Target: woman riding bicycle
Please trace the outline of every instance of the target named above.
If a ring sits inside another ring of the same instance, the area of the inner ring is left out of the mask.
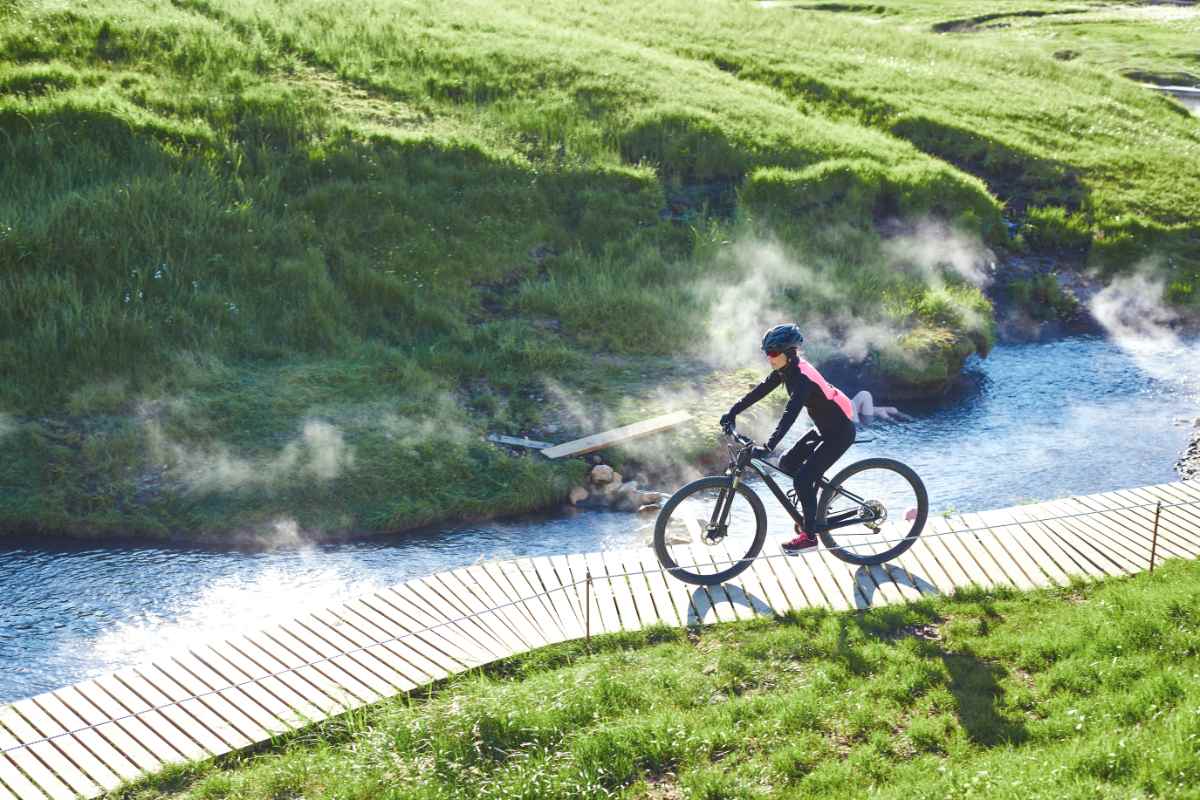
[[[803,340],[799,327],[789,323],[774,326],[764,334],[761,346],[773,370],[762,382],[731,407],[719,422],[727,432],[734,427],[736,416],[783,384],[790,397],[779,423],[764,447],[756,449],[755,457],[764,458],[774,451],[794,423],[801,409],[806,408],[816,428],[804,435],[779,461],[781,469],[793,477],[794,487],[800,502],[807,530],[795,525],[797,537],[783,544],[784,551],[794,553],[817,545],[812,522],[816,517],[816,486],[819,479],[853,444],[855,437],[852,406],[845,394],[825,380],[814,366],[800,356],[798,350]]]

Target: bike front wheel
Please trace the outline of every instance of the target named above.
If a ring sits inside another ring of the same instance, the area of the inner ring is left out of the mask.
[[[732,476],[712,476],[696,480],[679,489],[665,504],[657,517],[654,534],[654,548],[659,561],[670,574],[684,582],[700,585],[714,585],[729,580],[746,569],[762,549],[767,529],[766,514],[761,499],[742,482],[734,488]]]
[[[855,565],[877,565],[895,558],[910,548],[923,529],[928,513],[928,498],[923,482],[910,467],[893,459],[871,458],[849,465],[832,479],[822,493],[816,513],[822,542],[834,557]],[[850,521],[829,530],[820,530],[825,524]]]

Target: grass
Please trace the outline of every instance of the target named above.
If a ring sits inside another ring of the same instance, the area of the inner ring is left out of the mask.
[[[1143,30],[1157,44],[1174,40],[1155,19],[1094,20],[1081,40],[1095,43],[1095,55],[1062,61],[1023,28],[1019,47],[1001,30],[939,35],[924,15],[985,13],[972,3],[764,9],[743,2],[654,4],[327,2],[0,0],[0,413],[11,416],[1,446],[20,451],[0,467],[0,528],[12,531],[217,537],[269,529],[281,514],[324,534],[377,531],[540,508],[560,497],[580,470],[518,459],[481,442],[490,429],[560,438],[635,418],[688,369],[662,359],[704,359],[728,337],[726,303],[746,308],[735,331],[744,338],[786,316],[823,331],[814,354],[830,356],[855,329],[888,331],[864,347],[885,378],[906,391],[936,393],[993,340],[990,304],[942,252],[911,264],[889,238],[940,220],[942,232],[1003,248],[1058,254],[1114,273],[1147,264],[1166,275],[1169,301],[1195,305],[1200,136],[1193,118],[1121,77],[1113,59],[1124,37]],[[711,429],[694,427],[665,447],[689,459],[713,445]],[[736,297],[762,282],[762,242],[778,253],[767,296]],[[335,429],[316,450],[303,433],[312,425]],[[716,393],[724,378],[713,372],[702,385]],[[1020,18],[1036,26],[1066,17]]]
[[[1024,594],[966,589],[951,598],[854,614],[792,613],[778,620],[726,625],[688,633],[666,629],[597,639],[590,655],[579,643],[548,648],[450,680],[429,691],[383,703],[251,753],[174,769],[118,793],[122,798],[465,798],[516,797],[531,798],[986,797],[991,798],[1194,797],[1200,763],[1196,757],[1200,702],[1200,563],[1173,561],[1152,574]]]

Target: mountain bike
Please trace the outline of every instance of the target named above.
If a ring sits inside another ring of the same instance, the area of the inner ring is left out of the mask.
[[[794,490],[783,491],[770,473],[791,477],[776,464],[753,456],[756,442],[731,428],[728,435],[729,465],[723,474],[700,478],[680,488],[663,506],[655,522],[654,547],[661,565],[675,577],[690,584],[713,585],[727,581],[749,567],[766,542],[767,522],[763,501],[746,481],[747,472],[757,474],[799,527],[816,534],[831,555],[854,565],[877,565],[895,558],[911,547],[921,532],[928,516],[928,497],[923,483],[914,470],[894,458],[869,458],[850,464],[831,479],[821,478],[818,483],[819,496],[814,524],[807,526]]]

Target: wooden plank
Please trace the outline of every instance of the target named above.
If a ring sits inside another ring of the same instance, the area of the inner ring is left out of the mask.
[[[5,725],[0,725],[0,749],[8,750],[9,755],[15,758],[16,752],[28,752],[58,781],[67,788],[70,795],[94,796],[102,791],[101,787],[80,769],[77,763],[67,756],[66,751],[70,750],[78,754],[83,749],[77,742],[73,747],[68,736],[54,741],[44,741],[42,736],[17,715],[7,718]],[[9,748],[20,748],[14,751]]]
[[[1078,557],[1072,557],[1062,546],[1054,533],[1037,521],[1039,512],[1036,508],[1024,507],[1013,507],[1001,513],[1019,525],[1028,550],[1038,559],[1041,566],[1057,585],[1066,586],[1074,576],[1094,576],[1098,574],[1098,570],[1088,562]],[[1050,516],[1047,512],[1041,510],[1041,515]]]
[[[1107,552],[1122,560],[1127,571],[1132,574],[1147,568],[1150,548],[1148,534],[1144,541],[1120,514],[1082,501],[1078,497],[1068,498],[1064,506],[1066,513],[1074,515],[1072,519],[1064,520],[1064,523],[1086,533],[1094,545],[1102,541]]]
[[[297,676],[290,674],[273,675],[272,671],[226,642],[213,642],[204,647],[192,649],[187,653],[194,661],[177,655],[179,661],[214,685],[219,681],[229,685],[237,685],[239,690],[248,696],[265,713],[287,725],[295,726],[299,720],[322,719],[330,712],[335,712],[341,706],[338,702],[317,691]]]
[[[148,750],[132,735],[123,722],[111,722],[111,717],[89,703],[71,686],[48,694],[51,699],[58,703],[108,742],[128,760],[136,769],[137,774],[158,769],[165,761]],[[42,695],[38,698],[45,708],[48,701],[47,695]]]
[[[659,623],[659,618],[653,600],[650,596],[644,577],[633,573],[640,571],[625,554],[612,551],[604,551],[601,556],[609,576],[622,576],[615,579],[619,588],[625,592],[629,600],[638,628],[642,629]]]
[[[457,621],[457,613],[446,605],[435,615],[423,604],[410,599],[412,589],[403,585],[357,600],[412,633],[414,642],[426,643],[465,665],[474,667],[498,657],[492,648],[497,648],[498,653],[505,649],[492,638],[485,636],[477,621]]]
[[[784,588],[783,584],[775,574],[771,562],[775,559],[768,558],[764,555],[757,558],[751,564],[748,570],[762,593],[762,598],[774,614],[782,616],[795,607]],[[794,581],[789,580],[792,589],[799,595],[799,590]]]
[[[1046,502],[1046,509],[1050,516],[1043,519],[1043,524],[1059,533],[1061,541],[1068,545],[1083,557],[1110,574],[1132,574],[1139,569],[1128,557],[1121,547],[1113,547],[1106,530],[1097,526],[1090,526],[1080,521],[1086,518],[1077,516],[1079,509],[1078,505],[1068,506],[1065,501],[1055,501]]]
[[[619,632],[621,628],[616,609],[615,601],[607,588],[607,582],[598,580],[598,576],[593,575],[589,601],[591,615],[590,620],[592,634],[602,633]],[[568,554],[566,558],[575,581],[580,582],[579,589],[586,602],[589,594],[585,584],[587,577],[591,572],[586,558],[581,554]]]
[[[527,598],[534,598],[526,602],[536,613],[550,623],[544,629],[553,643],[561,642],[572,638],[569,634],[569,625],[562,619],[559,609],[544,587],[535,567],[527,558],[493,562],[502,574],[506,576],[516,592]]]
[[[558,445],[540,451],[545,457],[552,459],[586,454],[616,444],[663,431],[679,425],[691,419],[691,415],[687,412],[677,411]]]
[[[995,511],[978,512],[974,515],[981,523],[993,528],[996,541],[1008,554],[1034,586],[1062,585],[1066,579],[1052,559],[1047,558],[1046,554],[1029,540],[1029,533],[1027,529],[1016,522],[1010,513],[999,513]]]
[[[280,648],[268,639],[242,636],[223,642],[221,654],[242,669],[260,673],[255,675],[257,684],[265,685],[267,680],[278,680],[275,690],[288,705],[301,713],[310,706],[318,708],[323,716],[332,716],[359,705],[361,701],[336,681],[312,667],[294,668],[296,664],[303,662]]]
[[[138,669],[125,669],[108,676],[149,708],[156,708],[175,723],[180,732],[214,756],[253,742],[230,728],[229,724],[211,711],[206,706],[161,673],[157,674],[157,682],[148,680]]]
[[[522,447],[527,449],[538,450],[542,450],[555,446],[551,443],[543,442],[521,437],[515,437],[499,434],[490,434],[485,438],[490,442],[512,446]]]
[[[352,612],[344,605],[339,607],[311,611],[309,615],[314,620],[326,626],[351,643],[348,649],[361,648],[364,654],[369,654],[378,666],[377,671],[400,691],[408,691],[433,679],[435,672],[430,670],[429,662],[422,658],[414,658],[413,651],[406,643],[395,641],[396,637],[390,625],[382,620],[375,622]],[[434,671],[445,674],[443,669]]]
[[[660,615],[665,624],[686,627],[690,625],[695,613],[691,603],[691,594],[690,587],[666,573],[652,550],[628,551],[637,568],[645,573],[650,591]]]
[[[1168,484],[1154,487],[1144,487],[1145,494],[1163,502],[1161,513],[1163,517],[1169,517],[1175,524],[1181,536],[1194,546],[1200,546],[1200,501],[1179,489],[1180,484]]]
[[[922,534],[904,555],[907,560],[905,566],[911,579],[918,584],[923,581],[932,586],[932,593],[947,595],[953,592],[956,584],[948,571],[943,566],[928,545],[932,538],[925,538],[936,529],[931,520],[927,522]]]
[[[476,619],[502,642],[506,656],[527,651],[531,647],[528,630],[522,635],[522,622],[511,609],[492,610],[494,605],[481,586],[476,585],[475,577],[457,570],[453,570],[430,576],[430,582],[437,581],[453,595],[466,614]]]
[[[633,603],[628,583],[624,576],[619,574],[620,570],[610,571],[602,553],[592,552],[584,555],[593,576],[593,586],[602,582],[608,594],[612,599],[616,607],[622,631],[635,631],[641,629],[641,623]]]
[[[1196,527],[1180,524],[1179,520],[1169,513],[1169,503],[1164,502],[1159,522],[1159,543],[1160,549],[1164,538],[1183,554],[1179,557],[1193,558],[1200,553],[1200,541],[1194,538],[1200,531]],[[1128,498],[1130,502],[1144,506],[1131,513],[1145,520],[1147,534],[1153,539],[1155,504],[1161,501],[1161,497],[1134,489],[1115,492],[1118,498]]]
[[[417,684],[440,679],[456,673],[472,666],[449,656],[444,650],[414,635],[389,618],[383,616],[363,603],[352,602],[326,612],[331,618],[353,623],[356,629],[380,643],[397,662],[397,669],[404,674],[411,676]]]
[[[242,638],[269,652],[288,669],[309,676],[320,674],[334,686],[350,694],[350,707],[374,702],[388,695],[388,686],[352,660],[332,658],[338,651],[312,636],[297,635],[293,626],[284,624],[271,626],[248,634]]]
[[[1133,552],[1134,558],[1140,558],[1144,567],[1148,568],[1151,543],[1153,536],[1154,502],[1142,498],[1132,497],[1120,491],[1084,496],[1078,499],[1080,504],[1092,509],[1103,509],[1105,513],[1095,515],[1108,523],[1111,529],[1124,535]],[[1190,558],[1194,553],[1178,538],[1174,527],[1160,524],[1158,547],[1159,554],[1168,557]]]
[[[178,733],[180,742],[199,747],[209,756],[222,754],[230,749],[230,744],[218,736],[205,724],[205,720],[193,700],[186,709],[183,703],[173,702],[175,698],[170,697],[132,671],[125,670],[110,674],[99,680],[107,680],[111,692],[122,694],[119,698],[123,704],[138,712],[156,710],[170,722]]]
[[[554,606],[565,633],[569,639],[578,639],[584,635],[583,622],[575,602],[575,594],[573,590],[562,585],[564,580],[555,569],[550,559],[543,557],[528,558],[528,568],[535,570],[540,584],[547,593],[547,598]]]
[[[546,644],[554,644],[564,640],[564,633],[553,610],[547,606],[540,587],[535,587],[512,561],[490,560],[479,565],[491,577],[502,593],[506,595],[507,601],[520,600],[518,607],[532,622]]]
[[[278,727],[265,727],[230,700],[230,690],[215,691],[181,666],[177,661],[166,659],[146,666],[137,670],[150,679],[160,681],[169,681],[183,693],[193,697],[221,721],[229,730],[217,733],[224,739],[230,739],[231,749],[239,749],[270,738],[279,731]],[[252,705],[242,695],[241,700],[246,705]]]
[[[452,575],[459,578],[465,588],[477,600],[476,613],[491,614],[495,618],[503,621],[516,637],[514,644],[517,648],[514,652],[524,652],[544,645],[548,642],[539,625],[517,597],[513,597],[481,563],[452,571]]]
[[[213,754],[195,738],[186,733],[191,721],[178,707],[172,706],[156,709],[150,704],[130,691],[126,685],[112,675],[97,677],[84,685],[90,688],[86,693],[89,698],[100,703],[105,699],[111,701],[108,706],[114,717],[130,712],[161,740],[177,753],[176,757],[185,760],[203,759]],[[143,740],[149,747],[150,742]]]
[[[394,659],[384,657],[391,654],[375,638],[367,636],[352,626],[339,620],[331,615],[319,611],[306,614],[287,624],[287,628],[295,634],[304,633],[311,635],[305,641],[319,642],[331,650],[324,655],[345,668],[353,667],[363,675],[372,679],[372,687],[383,697],[389,697],[398,692],[407,691],[425,682],[426,678],[423,674],[418,681],[393,666]],[[408,672],[421,674],[409,667]]]
[[[1036,579],[1041,577],[1040,570],[1026,559],[1021,560],[1004,539],[1010,538],[1015,527],[1010,525],[994,525],[980,514],[964,513],[960,517],[965,525],[973,529],[973,534],[1006,576],[1008,581],[1021,590],[1029,590],[1044,585]]]
[[[5,754],[0,754],[0,781],[9,788],[22,800],[38,800],[52,796],[40,789],[19,770],[15,762]]]
[[[732,597],[739,608],[745,610],[750,617],[765,615],[774,615],[774,610],[767,598],[767,592],[754,567],[762,556],[761,552],[759,556],[748,562],[745,569],[726,584],[727,593],[731,593],[730,586],[741,590],[742,597]],[[734,562],[741,559],[745,554],[745,545],[739,545],[731,549],[727,539],[712,549],[718,562]]]
[[[757,571],[770,599],[772,594],[781,595],[777,600],[772,600],[772,604],[779,614],[810,607],[811,603],[803,587],[793,571],[784,562],[786,558],[776,557],[780,554],[766,551],[773,542],[768,538],[763,554],[758,558],[752,568]],[[773,581],[774,587],[767,586]]]
[[[432,575],[428,580],[417,578],[382,592],[381,597],[393,596],[397,599],[396,608],[412,615],[428,629],[435,629],[442,632],[456,629],[474,643],[476,652],[487,653],[487,661],[505,657],[515,652],[507,638],[502,638],[497,628],[497,621],[489,619],[486,626],[482,620],[471,616],[471,611],[444,582],[439,575]]]
[[[819,593],[824,606],[834,610],[847,610],[857,607],[852,598],[856,596],[852,588],[848,594],[839,583],[838,579],[830,569],[825,556],[819,551],[823,548],[818,547],[795,555],[782,555],[774,561],[793,570],[801,586],[813,588]],[[809,598],[813,599],[810,591]]]
[[[98,711],[102,720],[119,720],[119,725],[162,764],[203,757],[200,748],[180,741],[173,731],[173,726],[158,713],[138,715],[115,699],[95,679],[67,687]],[[65,691],[62,697],[70,696]]]
[[[17,795],[13,794],[5,785],[1,779],[0,782],[0,800],[20,800]]]
[[[994,585],[974,560],[965,551],[957,536],[952,530],[947,517],[931,518],[927,524],[932,528],[928,535],[923,535],[916,546],[924,546],[953,581],[953,589],[975,586],[986,589]]]
[[[91,755],[91,761],[81,756],[73,756],[89,776],[107,792],[122,783],[140,774],[141,770],[96,731],[87,727],[87,723],[77,717],[50,693],[15,702],[9,707],[31,723],[41,735],[46,736],[70,732],[69,736]]]
[[[946,518],[947,529],[952,533],[944,539],[947,546],[954,548],[954,553],[959,559],[959,563],[969,570],[972,578],[978,580],[982,575],[982,585],[987,587],[1008,586],[1015,585],[1008,577],[1000,566],[982,544],[979,535],[968,530],[969,526],[960,514]]]
[[[1186,491],[1186,483],[1172,483],[1148,487],[1141,487],[1141,491],[1163,503],[1163,513],[1171,512],[1173,516],[1177,516],[1181,527],[1186,531],[1190,541],[1200,542],[1200,499]]]
[[[98,788],[46,742],[25,746],[4,728],[0,726],[0,748],[8,759],[38,785],[43,792],[56,800],[63,798],[72,800],[79,794],[92,795]],[[85,792],[81,792],[71,786],[76,779],[89,788]]]

